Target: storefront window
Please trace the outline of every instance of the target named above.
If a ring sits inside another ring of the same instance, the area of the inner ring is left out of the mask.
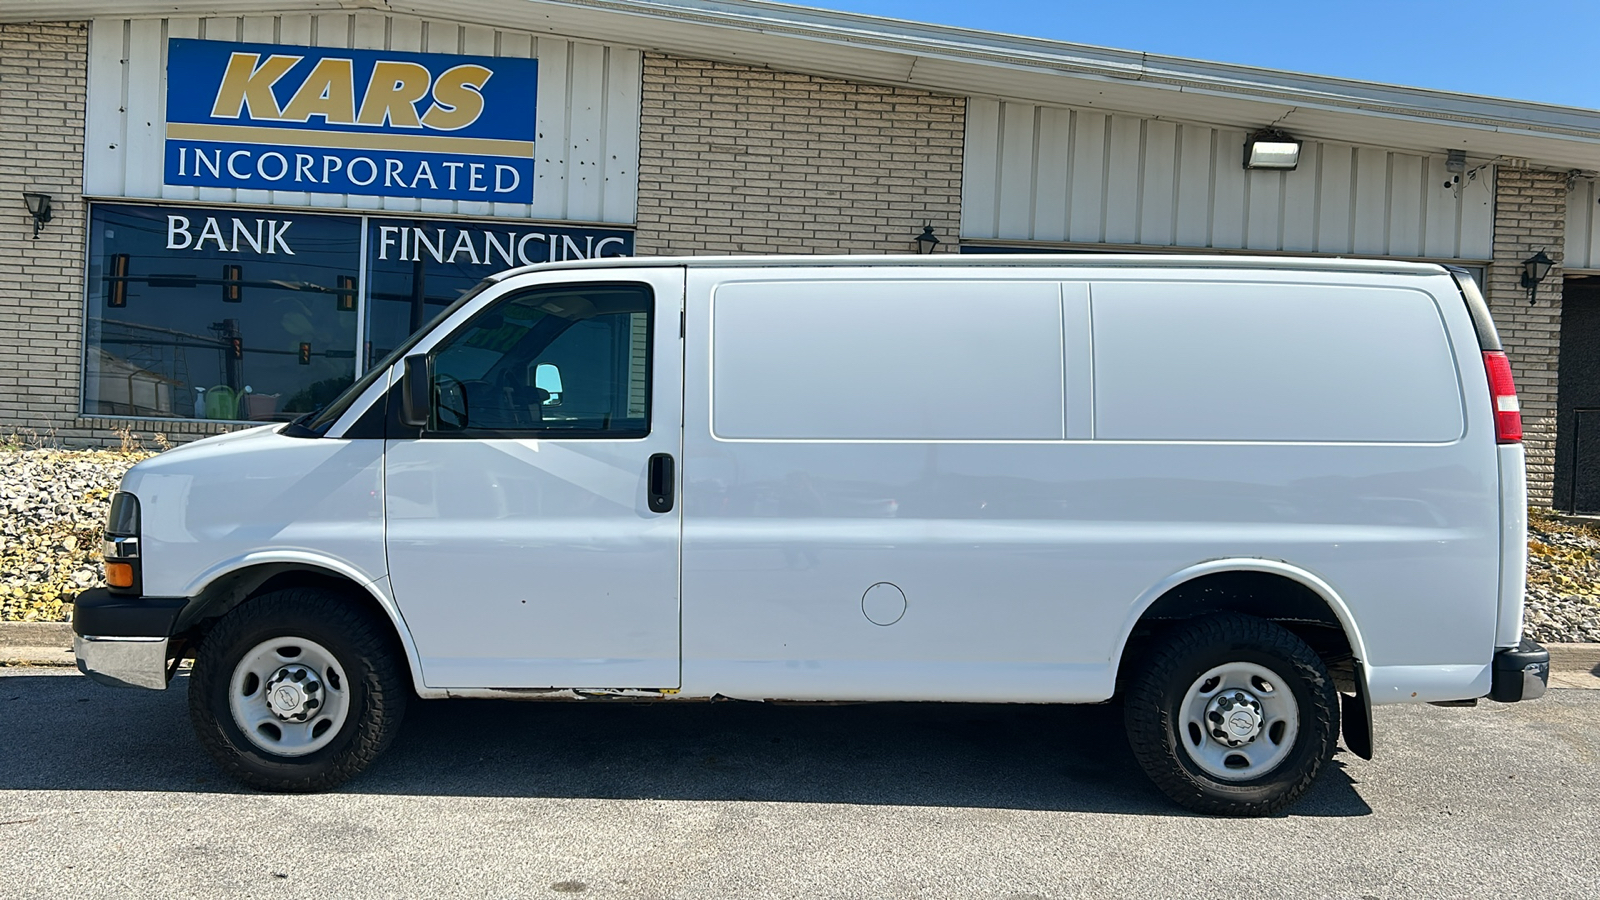
[[[508,268],[542,262],[633,255],[633,233],[618,229],[563,228],[528,222],[483,223],[370,216],[306,214],[282,210],[95,204],[91,208],[83,411],[85,415],[282,422],[325,405],[356,377],[486,277]],[[365,318],[364,359],[358,359],[358,329]],[[367,263],[364,284],[361,262],[363,228],[366,234]]]
[[[350,383],[354,378],[361,218],[268,211],[98,205],[92,208],[89,255],[84,414],[91,415],[282,421],[319,407]]]
[[[633,235],[623,230],[559,228],[532,223],[479,224],[460,221],[428,221],[372,217],[368,221],[368,310],[365,366],[382,357],[486,276],[509,268],[543,262],[633,255]]]

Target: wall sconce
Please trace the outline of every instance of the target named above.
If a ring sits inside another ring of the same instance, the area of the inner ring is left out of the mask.
[[[935,248],[940,242],[939,238],[935,235],[931,224],[924,224],[921,233],[915,239],[919,256],[933,253]]]
[[[1527,289],[1530,306],[1536,302],[1536,291],[1539,284],[1546,278],[1553,267],[1553,261],[1543,249],[1522,262],[1521,286]]]
[[[1251,134],[1245,143],[1243,164],[1246,169],[1293,170],[1297,168],[1302,142],[1282,131],[1268,128]]]
[[[42,193],[24,192],[23,199],[26,207],[32,218],[33,224],[33,236],[37,237],[43,225],[51,221],[52,217],[52,205],[50,196]]]

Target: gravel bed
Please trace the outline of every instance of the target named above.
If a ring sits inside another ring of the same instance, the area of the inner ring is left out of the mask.
[[[1600,530],[1592,525],[1572,523],[1535,511],[1530,515],[1528,585],[1525,603],[1525,634],[1540,642],[1600,642]]]
[[[150,453],[139,450],[70,451],[50,449],[0,449],[0,621],[63,621],[70,618],[72,600],[81,590],[104,585],[100,565],[100,542],[111,496],[125,471]]]
[[[84,451],[0,448],[0,604],[0,621],[64,621],[70,618],[72,598],[83,589],[102,585],[98,544],[111,495],[128,467],[152,454],[134,445],[117,450]],[[1566,522],[1535,510],[1530,521],[1528,585],[1525,622],[1527,636],[1542,642],[1600,642],[1600,528]]]

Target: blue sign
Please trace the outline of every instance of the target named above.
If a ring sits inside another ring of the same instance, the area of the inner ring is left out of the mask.
[[[165,184],[177,185],[526,203],[532,200],[536,124],[537,60],[270,45],[173,38],[168,43]]]

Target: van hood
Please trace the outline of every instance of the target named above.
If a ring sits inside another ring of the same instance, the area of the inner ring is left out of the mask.
[[[122,482],[123,490],[129,490],[131,485],[137,478],[154,470],[165,469],[175,464],[182,464],[191,460],[213,455],[219,451],[230,452],[248,449],[249,444],[273,440],[284,423],[279,422],[253,427],[238,431],[215,435],[174,447],[138,463],[129,469]]]

